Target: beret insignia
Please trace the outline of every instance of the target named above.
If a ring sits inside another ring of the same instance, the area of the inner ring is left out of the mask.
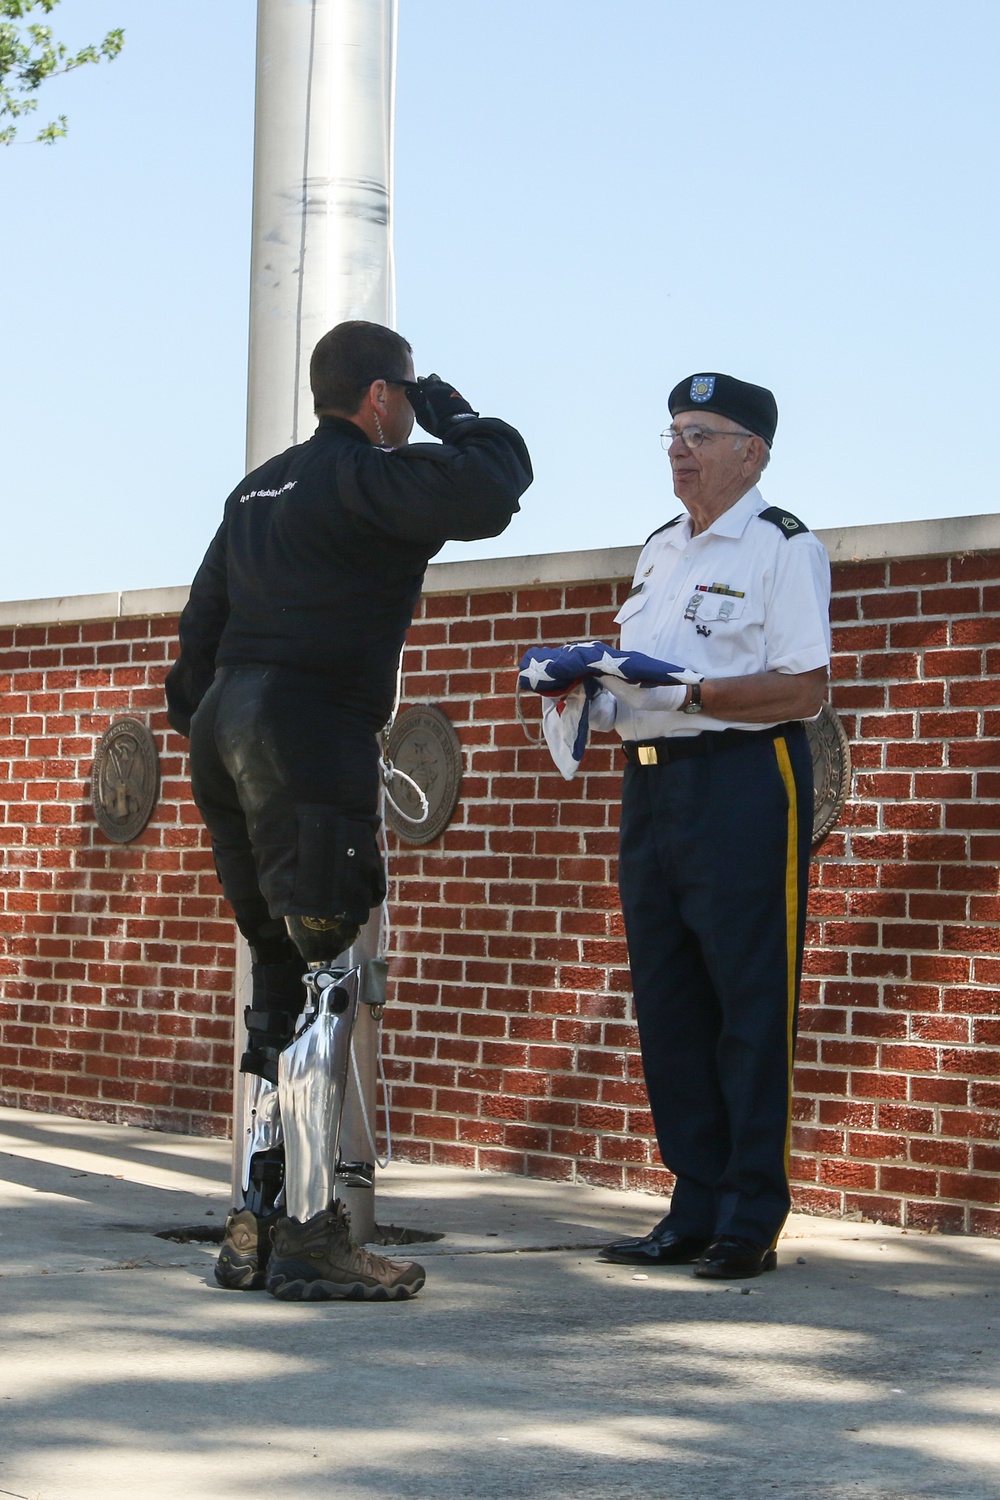
[[[683,378],[672,390],[668,398],[668,410],[672,416],[679,412],[698,408],[729,418],[751,433],[762,438],[770,448],[773,441],[778,416],[776,403],[772,391],[718,372],[702,372]]]

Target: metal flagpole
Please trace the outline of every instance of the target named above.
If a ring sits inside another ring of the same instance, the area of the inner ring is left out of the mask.
[[[392,248],[392,171],[397,0],[258,0],[256,99],[246,469],[310,436],[315,426],[309,380],[309,357],[317,340],[339,321],[360,318],[391,326],[395,317]],[[364,1099],[358,1100],[354,1068],[340,1136],[343,1161],[372,1161],[365,1116],[374,1132],[377,1026],[369,1005],[363,1005],[355,1031],[355,1051]],[[350,1211],[355,1237],[363,1244],[375,1235],[373,1188],[345,1185],[340,1194]],[[242,1013],[249,1000],[249,952],[243,939],[238,940],[236,1062],[244,1049]],[[340,962],[369,964],[379,950],[380,914],[374,911],[358,942]],[[242,1142],[234,1139],[234,1179],[238,1173]],[[233,1097],[242,1099],[242,1080],[237,1071]]]

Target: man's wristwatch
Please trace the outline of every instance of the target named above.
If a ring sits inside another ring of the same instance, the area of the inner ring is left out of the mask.
[[[690,685],[690,696],[688,701],[684,706],[682,711],[686,714],[697,714],[703,712],[703,706],[700,682]]]

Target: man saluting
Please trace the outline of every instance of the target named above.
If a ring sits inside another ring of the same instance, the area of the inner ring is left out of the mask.
[[[378,845],[379,734],[392,711],[399,654],[421,592],[426,564],[447,540],[497,536],[508,524],[533,474],[521,435],[502,421],[481,418],[452,386],[434,376],[416,382],[410,345],[394,331],[368,322],[347,322],[325,334],[312,354],[310,374],[319,426],[311,439],[266,462],[236,487],[196,578],[180,623],[181,652],[166,681],[170,723],[191,739],[192,794],[209,829],[221,883],[252,953],[253,995],[247,1015],[249,1046],[242,1060],[254,1120],[243,1163],[243,1192],[228,1220],[215,1278],[228,1289],[266,1288],[281,1299],[405,1299],[423,1286],[423,1269],[376,1256],[354,1243],[336,1188],[336,1146],[357,997],[330,972],[386,891]],[[442,444],[407,445],[414,418]]]

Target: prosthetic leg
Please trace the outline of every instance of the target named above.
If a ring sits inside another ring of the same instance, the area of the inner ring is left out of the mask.
[[[303,1222],[326,1209],[337,1196],[337,1177],[359,1175],[370,1186],[375,1164],[340,1162],[339,1144],[348,1083],[352,1037],[360,1008],[361,967],[336,968],[336,955],[350,949],[360,929],[295,916],[286,919],[289,930],[309,966],[304,981],[308,998],[293,1037],[278,1060],[278,1095],[286,1142],[285,1198],[288,1214]]]
[[[240,1057],[234,1090],[234,1134],[233,1211],[227,1219],[225,1237],[215,1269],[216,1282],[229,1289],[252,1290],[263,1287],[272,1228],[284,1210],[285,1152],[278,1091],[278,1058],[294,1034],[296,1022],[306,1003],[303,975],[303,961],[282,920],[268,918],[254,926],[246,911],[237,911],[241,929],[250,932],[251,998],[243,1013],[245,1047]]]
[[[384,1000],[384,964],[339,966],[336,959],[352,946],[360,929],[346,918],[321,919],[293,916],[284,920],[302,958],[297,963],[304,992],[301,1012],[289,1028],[288,988],[267,987],[255,967],[253,1000],[245,1015],[250,1043],[240,1065],[245,1075],[242,1104],[242,1166],[238,1188],[243,1202],[229,1218],[215,1276],[221,1285],[249,1290],[262,1286],[285,1300],[326,1300],[334,1298],[397,1300],[411,1296],[423,1286],[424,1272],[418,1265],[396,1263],[366,1251],[353,1239],[342,1193],[351,1187],[363,1189],[370,1200],[374,1163],[363,1159],[343,1160],[340,1143],[349,1083],[352,1035],[361,1011]],[[383,981],[373,992],[372,983],[382,971]],[[302,959],[309,965],[301,976]]]

